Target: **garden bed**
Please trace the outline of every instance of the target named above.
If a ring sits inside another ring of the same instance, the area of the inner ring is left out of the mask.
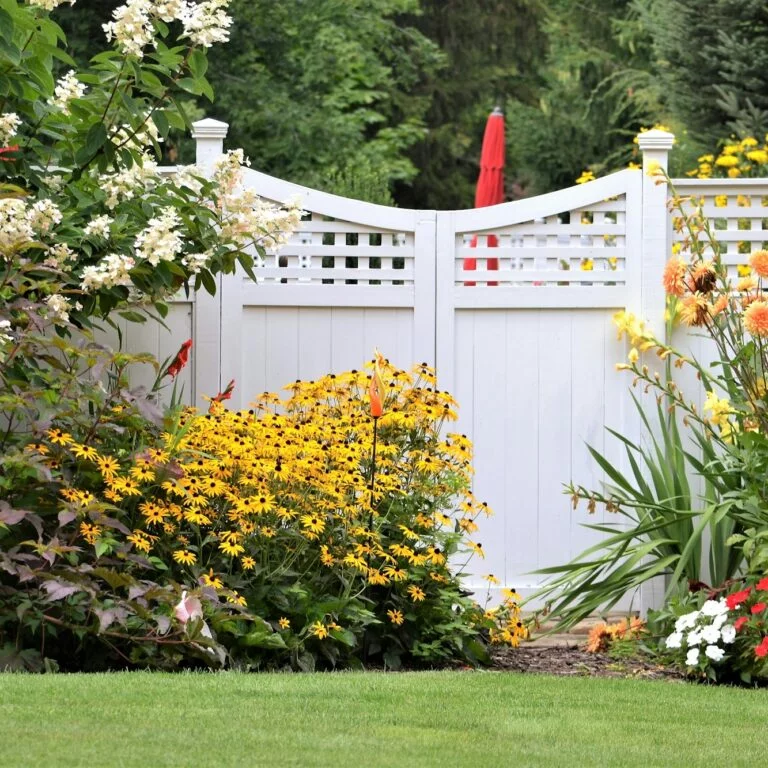
[[[684,676],[677,671],[640,658],[624,658],[618,659],[606,653],[591,653],[575,645],[540,646],[523,644],[520,648],[496,647],[491,648],[492,668],[497,671],[571,676],[611,678],[662,679],[680,681],[684,680]]]

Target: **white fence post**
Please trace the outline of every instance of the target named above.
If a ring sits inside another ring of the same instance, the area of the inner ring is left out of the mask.
[[[641,307],[642,317],[658,338],[664,338],[666,298],[662,282],[664,265],[669,257],[669,218],[667,208],[668,186],[663,177],[652,175],[653,169],[658,167],[666,172],[668,167],[668,154],[674,144],[674,135],[668,132],[655,129],[638,134],[638,142],[643,158],[642,215],[642,235],[641,258],[642,267],[641,288]]]
[[[657,169],[668,171],[668,155],[674,144],[674,135],[665,131],[654,129],[638,134],[638,142],[643,158],[641,265],[640,308],[640,317],[658,339],[666,339],[666,297],[662,280],[664,266],[670,255],[670,220],[667,207],[668,185],[664,177],[655,173]],[[646,616],[649,609],[661,608],[666,588],[666,577],[658,577],[644,583],[640,590],[640,614]],[[650,420],[657,404],[655,393],[647,392],[641,395],[642,408]],[[661,366],[657,358],[649,356],[645,362],[653,372],[655,367],[661,374]],[[638,430],[642,428],[633,413],[633,418]],[[647,435],[642,438],[639,444],[646,445]]]
[[[205,406],[202,396],[215,396],[222,389],[221,374],[221,354],[222,330],[221,306],[222,279],[220,275],[217,280],[217,294],[212,296],[203,288],[196,294],[195,311],[193,320],[194,338],[193,354],[195,403],[199,407]],[[212,167],[215,160],[223,154],[223,143],[229,127],[226,123],[208,118],[193,123],[192,136],[196,142],[196,163],[207,177],[212,173]]]

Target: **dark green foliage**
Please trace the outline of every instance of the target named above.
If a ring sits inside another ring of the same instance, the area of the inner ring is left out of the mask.
[[[713,0],[707,3],[691,3],[684,0],[654,0],[652,6],[655,19],[665,21],[657,25],[654,37],[654,48],[657,67],[672,113],[687,125],[694,137],[711,147],[721,138],[731,132],[762,135],[768,130],[768,5],[762,0]]]

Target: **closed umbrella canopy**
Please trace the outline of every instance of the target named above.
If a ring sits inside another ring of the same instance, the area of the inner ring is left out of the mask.
[[[505,135],[504,116],[500,108],[496,107],[489,116],[487,121],[482,145],[479,176],[476,187],[475,202],[476,208],[504,203],[504,185],[503,170],[505,163]],[[464,270],[475,270],[477,266],[477,259],[467,257],[464,261]],[[498,270],[499,260],[491,257],[487,262],[487,270]],[[487,247],[498,247],[498,238],[494,235],[487,235]],[[477,247],[479,236],[475,235],[471,242],[471,247]],[[488,285],[499,285],[494,282],[489,282]],[[468,281],[465,285],[475,285]]]

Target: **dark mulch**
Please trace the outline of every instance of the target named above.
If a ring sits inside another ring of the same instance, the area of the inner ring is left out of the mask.
[[[522,645],[518,648],[492,647],[491,652],[494,670],[566,676],[573,676],[648,679],[684,680],[684,676],[680,673],[641,658],[617,659],[602,653],[590,653],[578,647],[561,646],[549,647],[541,647]]]

